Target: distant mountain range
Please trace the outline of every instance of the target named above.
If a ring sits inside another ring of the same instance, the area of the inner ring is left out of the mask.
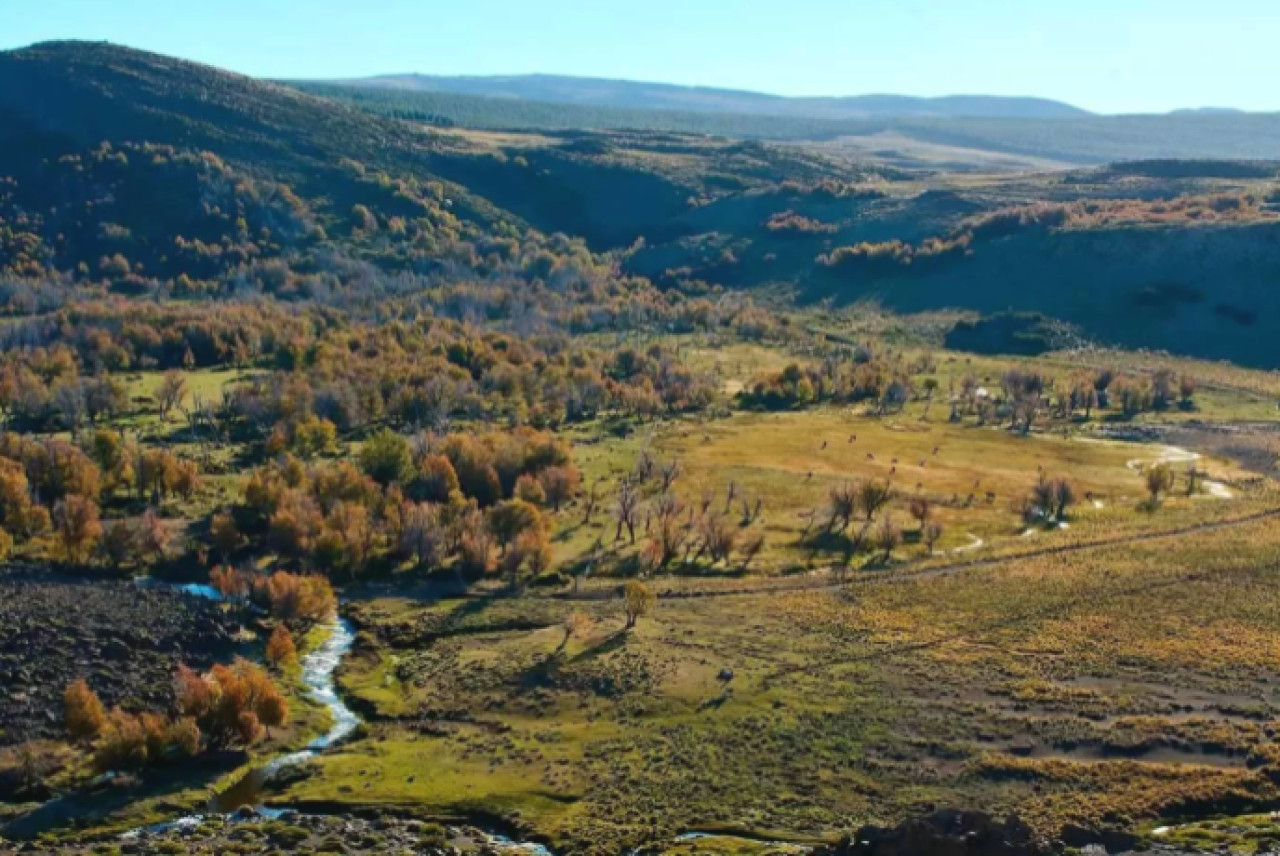
[[[1068,104],[1042,98],[963,95],[928,98],[889,94],[874,94],[844,97],[786,97],[750,91],[595,78],[533,74],[512,76],[439,76],[415,74],[400,74],[327,82],[347,85],[422,92],[446,93],[596,107],[837,119],[892,117],[952,117],[1044,119],[1085,117],[1093,114]]]

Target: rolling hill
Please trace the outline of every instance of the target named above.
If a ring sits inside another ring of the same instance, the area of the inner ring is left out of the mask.
[[[499,132],[425,125],[397,118],[398,104],[439,97],[521,109],[536,102],[338,87],[344,98],[329,98],[179,60],[110,45],[63,42],[0,53],[0,269],[11,312],[28,311],[104,282],[116,293],[154,298],[269,296],[378,310],[385,296],[421,294],[443,282],[480,281],[501,301],[546,274],[544,255],[696,293],[718,288],[785,290],[805,299],[874,300],[901,310],[1043,311],[1102,341],[1172,350],[1269,366],[1280,364],[1268,342],[1279,330],[1280,225],[1264,199],[1275,198],[1275,164],[1169,161],[1042,175],[971,178],[893,171],[810,146],[646,130]],[[1271,151],[1267,131],[1274,116],[1199,114],[1187,116],[1017,120],[949,118],[897,120],[917,136],[957,145],[1083,151],[1096,160],[1111,152],[1207,150],[1218,156]],[[637,110],[636,114],[766,122],[769,117]],[[407,99],[354,106],[362,92]],[[1073,212],[1069,221],[1040,222],[1040,209]],[[1170,122],[1188,130],[1186,138],[1166,136]],[[1254,131],[1226,142],[1241,122]],[[552,106],[548,109],[606,111],[614,108]]]
[[[916,144],[1035,159],[1068,165],[1099,165],[1115,161],[1174,158],[1280,159],[1280,114],[1213,111],[1182,111],[1160,115],[1098,116],[1051,102],[983,98],[923,99],[882,96],[832,100],[826,106],[800,105],[772,96],[731,97],[607,98],[602,91],[576,101],[533,86],[513,86],[508,92],[490,83],[434,89],[415,78],[398,78],[341,82],[293,82],[288,85],[380,114],[434,125],[503,130],[634,130],[711,135],[791,142],[814,141],[863,153],[883,148],[882,139],[896,137]]]
[[[952,116],[1018,118],[1064,118],[1088,115],[1087,111],[1049,99],[971,95],[959,95],[929,98],[882,94],[836,97],[786,97],[756,92],[717,88],[550,75],[492,76],[437,76],[417,74],[400,74],[334,82],[359,87],[458,94],[610,108],[826,118],[856,118],[898,116]]]

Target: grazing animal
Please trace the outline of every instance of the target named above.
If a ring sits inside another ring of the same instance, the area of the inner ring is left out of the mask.
[[[920,468],[925,468],[927,465],[927,459],[921,459],[919,463]]]
[[[812,479],[813,475],[812,471],[808,471],[806,478],[806,482],[807,481]]]
[[[891,467],[890,474],[896,474],[896,466],[892,466],[894,467]]]
[[[828,442],[824,440],[822,444],[821,449],[825,450],[827,448]]]
[[[849,443],[851,444],[856,441],[856,434],[852,434],[849,438]]]
[[[898,463],[898,459],[894,457],[891,461],[892,465],[897,465]]]
[[[936,456],[938,455],[940,451],[940,447],[936,446],[935,446],[932,453],[935,457]]]
[[[875,457],[873,453],[868,453],[865,458],[869,461],[874,461]]]

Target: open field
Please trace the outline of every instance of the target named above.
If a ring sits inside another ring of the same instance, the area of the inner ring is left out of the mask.
[[[425,604],[392,596],[352,602],[352,615],[371,635],[342,675],[342,685],[369,716],[369,737],[319,761],[312,776],[277,797],[282,804],[413,805],[444,817],[511,812],[564,847],[610,853],[641,840],[670,840],[683,831],[734,828],[796,840],[837,835],[848,817],[895,820],[932,803],[1017,811],[1047,833],[1069,823],[1099,828],[1116,823],[1116,811],[1138,825],[1224,803],[1274,805],[1280,793],[1248,760],[1265,763],[1280,702],[1271,688],[1280,667],[1280,539],[1272,522],[1258,522],[1233,534],[1246,548],[1224,556],[1213,532],[1011,562],[943,578],[859,583],[831,592],[667,600],[628,634],[615,604],[588,606],[596,621],[592,635],[563,644],[558,620],[573,604],[500,598]]]
[[[678,461],[683,472],[676,489],[691,504],[710,491],[717,507],[724,505],[731,483],[738,494],[730,510],[737,519],[742,501],[762,500],[762,522],[768,545],[758,568],[780,572],[810,567],[833,557],[801,542],[806,531],[819,531],[831,490],[862,478],[890,483],[896,495],[889,508],[911,540],[915,525],[905,508],[912,497],[929,500],[946,531],[934,549],[942,553],[972,550],[977,543],[997,545],[1027,538],[1063,538],[1071,527],[1098,534],[1112,527],[1161,525],[1138,507],[1145,497],[1141,469],[1171,454],[1159,446],[1091,439],[1087,434],[1018,436],[1000,428],[978,428],[946,422],[945,407],[934,405],[930,421],[922,421],[923,403],[898,416],[872,419],[848,409],[832,408],[793,413],[737,414],[727,419],[658,425],[643,430],[627,441],[604,441],[584,446],[578,456],[587,482],[615,481],[630,472],[634,457],[644,448],[661,461]],[[1071,476],[1080,500],[1061,532],[1029,530],[1010,506],[1029,492],[1039,474]],[[616,528],[604,517],[591,527],[574,522],[564,531],[563,556],[589,552],[593,543],[611,544]],[[1208,459],[1196,463],[1212,482],[1239,482],[1250,476],[1224,459]],[[1171,498],[1161,514],[1199,514],[1210,494]],[[894,553],[897,559],[919,558],[924,545],[908,543]]]

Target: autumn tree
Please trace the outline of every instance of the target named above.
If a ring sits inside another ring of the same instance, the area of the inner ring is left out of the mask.
[[[79,679],[68,685],[64,692],[64,721],[68,733],[78,740],[91,740],[101,733],[107,722],[107,713],[97,694],[90,688],[85,680]]]
[[[402,554],[413,558],[419,568],[427,569],[440,565],[448,551],[448,535],[438,507],[429,503],[407,503],[402,512],[399,539],[399,549]]]
[[[563,652],[572,638],[584,638],[590,634],[595,624],[588,614],[577,610],[567,613],[561,623],[564,635],[556,650],[556,654]]]
[[[148,759],[147,733],[142,719],[116,707],[109,714],[100,734],[93,756],[94,766],[102,771],[129,769],[137,769],[145,765]]]
[[[58,539],[62,553],[66,560],[74,564],[83,564],[92,553],[103,533],[103,529],[97,504],[91,500],[79,495],[69,495],[57,504],[54,515]]]
[[[524,500],[517,498],[501,502],[490,509],[486,518],[489,529],[497,541],[501,550],[505,554],[522,534],[528,531],[539,530],[544,527],[544,521],[537,507]]]
[[[1150,381],[1151,406],[1158,410],[1166,409],[1172,402],[1175,396],[1177,388],[1177,376],[1170,368],[1160,368],[1152,373]]]
[[[137,523],[133,520],[119,520],[105,525],[99,547],[102,556],[109,566],[118,570],[127,564],[138,560],[140,553],[140,541]]]
[[[319,575],[301,575],[279,570],[268,577],[257,577],[251,584],[253,600],[268,609],[272,616],[280,620],[305,626],[329,620],[336,614],[337,600],[331,584],[327,578]]]
[[[360,449],[359,458],[361,468],[365,473],[384,486],[394,483],[408,484],[414,477],[415,473],[411,451],[406,439],[393,431],[383,430],[368,439]]]
[[[300,458],[307,459],[332,452],[337,445],[337,429],[333,422],[325,418],[309,415],[294,423],[290,432],[290,447]]]
[[[217,554],[225,559],[234,554],[244,543],[244,539],[240,532],[233,516],[226,512],[218,512],[213,515],[210,522],[210,537],[212,545]]]
[[[133,460],[134,454],[120,433],[104,429],[98,429],[91,434],[87,442],[87,450],[90,457],[98,467],[102,475],[103,489],[109,495],[120,489],[127,489],[134,480]]]
[[[422,500],[434,503],[445,503],[453,493],[461,489],[459,479],[449,458],[442,454],[430,454],[423,457],[417,469],[417,477],[412,485],[411,494]]]
[[[1171,489],[1174,483],[1174,474],[1171,468],[1165,463],[1158,463],[1148,468],[1145,473],[1145,483],[1149,496],[1150,505],[1153,507],[1159,504],[1161,495]]]
[[[276,626],[268,640],[265,652],[267,662],[278,669],[292,662],[296,657],[296,648],[293,637],[286,624],[281,623]]]
[[[253,745],[271,726],[283,724],[287,720],[288,708],[283,696],[263,668],[238,657],[231,666],[218,664],[203,676],[181,664],[175,677],[176,705],[181,714],[194,720],[211,745],[220,748]]]
[[[831,487],[829,493],[827,514],[828,518],[827,527],[828,532],[838,531],[843,532],[847,530],[854,517],[859,512],[860,502],[860,485],[846,484]]]
[[[738,533],[736,525],[730,521],[726,515],[714,513],[703,514],[698,523],[699,549],[710,555],[712,562],[729,562],[736,545]]]
[[[629,630],[635,627],[639,618],[649,613],[653,608],[656,602],[656,597],[650,589],[639,581],[631,580],[624,584],[622,595],[624,612],[626,617],[625,629]]]
[[[1194,406],[1194,397],[1197,387],[1197,383],[1194,377],[1183,373],[1179,378],[1178,385],[1178,392],[1180,404],[1183,409],[1192,409]]]
[[[529,474],[522,474],[516,480],[514,492],[515,497],[535,506],[544,506],[547,502],[547,496],[540,480]]]
[[[508,578],[508,583],[512,589],[518,588],[524,579],[536,579],[550,568],[553,557],[553,551],[546,529],[540,525],[520,532],[503,556],[503,566]]]

